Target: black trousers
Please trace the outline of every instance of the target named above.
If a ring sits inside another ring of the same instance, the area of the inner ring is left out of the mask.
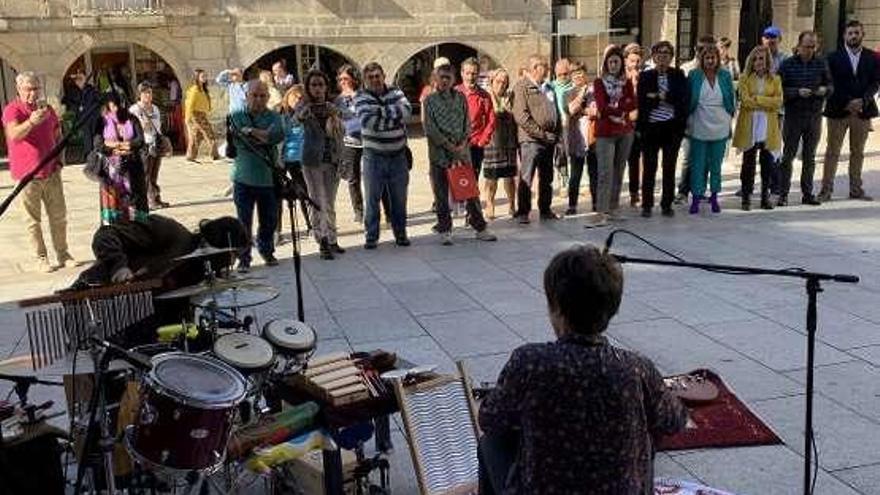
[[[628,181],[629,192],[632,197],[638,196],[640,187],[640,180],[642,151],[644,146],[643,142],[643,138],[636,134],[631,145],[630,154],[628,158]]]
[[[761,182],[762,196],[770,190],[773,172],[775,168],[775,159],[771,153],[765,148],[765,143],[757,143],[757,144],[743,153],[743,160],[740,175],[743,201],[747,201],[754,191],[754,186],[756,171],[756,162],[760,154],[761,174]]]
[[[478,448],[479,478],[479,495],[495,495],[503,492],[509,473],[515,462],[518,453],[520,437],[517,433],[493,434],[486,433],[479,439]]]
[[[532,142],[525,142],[520,144],[521,162],[520,179],[517,193],[518,201],[517,215],[525,216],[530,213],[532,206],[532,198],[531,187],[536,171],[539,179],[538,202],[539,213],[551,213],[552,189],[552,183],[554,172],[553,162],[555,145]]]
[[[679,151],[683,137],[679,129],[680,126],[672,122],[657,122],[648,124],[642,133],[642,148],[644,156],[644,170],[642,178],[642,209],[651,209],[654,205],[654,192],[660,151],[662,150],[661,208],[665,210],[671,208],[674,199],[675,189],[675,172]]]
[[[438,221],[437,228],[438,232],[443,233],[451,231],[452,227],[452,219],[449,204],[449,184],[447,175],[447,169],[432,165],[430,165],[430,172],[432,179],[431,184],[433,189],[434,199]],[[479,197],[469,199],[465,202],[467,214],[466,216],[467,222],[475,231],[480,232],[486,229],[486,222],[483,216]]]
[[[797,153],[799,144],[802,144],[802,168],[800,180],[800,185],[803,196],[812,196],[815,167],[815,157],[818,144],[821,138],[822,113],[818,113],[807,115],[790,114],[783,120],[783,156],[781,162],[781,167],[780,195],[788,195],[790,191],[793,170],[792,163]]]
[[[589,188],[593,210],[595,210],[596,195],[595,191],[597,178],[598,161],[595,152],[595,144],[586,150],[585,156],[579,157],[575,156],[571,156],[570,163],[571,168],[568,185],[568,204],[570,208],[576,208],[578,203],[579,198],[580,184],[582,179],[584,167],[586,165],[588,176]]]

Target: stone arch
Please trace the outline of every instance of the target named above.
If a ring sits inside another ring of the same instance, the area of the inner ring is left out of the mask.
[[[161,57],[171,68],[181,81],[187,80],[189,76],[189,65],[186,60],[175,47],[166,41],[160,36],[154,36],[152,31],[146,32],[130,30],[123,31],[98,31],[93,33],[81,35],[66,48],[57,59],[57,63],[54,72],[63,75],[66,71],[83,53],[92,48],[107,44],[124,42],[129,43],[135,43],[151,50]]]
[[[292,42],[288,40],[267,39],[259,38],[252,38],[239,44],[239,58],[241,67],[250,67],[263,57],[271,53],[291,46],[300,45],[312,45],[331,50],[360,69],[363,64],[362,60],[354,54],[350,53],[349,46],[332,43],[328,43],[323,40],[297,40]]]
[[[19,71],[25,70],[29,70],[30,64],[26,64],[23,58],[14,48],[7,44],[0,42],[0,58],[4,59],[10,66]]]
[[[427,43],[415,43],[396,45],[381,57],[390,64],[386,66],[386,73],[390,76],[395,76],[410,59],[426,49],[445,44],[454,44],[461,45],[486,55],[499,67],[504,67],[503,62],[504,58],[495,53],[495,47],[478,41],[468,40],[469,41],[453,40],[440,40]],[[391,67],[395,68],[392,72],[387,69]]]

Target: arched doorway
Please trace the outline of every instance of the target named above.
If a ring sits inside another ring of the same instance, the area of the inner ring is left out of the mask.
[[[488,86],[488,72],[500,66],[500,65],[487,55],[469,46],[457,43],[444,43],[425,48],[412,56],[399,68],[395,76],[394,82],[406,95],[413,107],[413,114],[420,114],[420,107],[421,97],[426,87],[430,85],[430,76],[433,69],[433,61],[440,57],[446,57],[458,69],[464,60],[472,57],[477,59],[480,63],[480,74],[479,85]]]
[[[66,97],[76,90],[73,76],[81,71],[87,75],[87,83],[92,85],[102,94],[115,91],[130,104],[137,100],[137,85],[143,82],[148,82],[153,86],[154,102],[159,108],[162,120],[162,132],[170,138],[176,151],[182,151],[186,148],[182,112],[182,92],[186,82],[181,80],[168,63],[159,55],[150,49],[136,43],[120,43],[118,44],[107,44],[90,49],[79,57],[67,68],[63,80],[63,95]],[[81,132],[73,141],[66,151],[67,160],[75,162],[82,160],[82,143],[87,137]],[[65,107],[61,117],[65,130],[70,128],[76,120],[77,109]]]
[[[277,62],[283,62],[289,73],[293,75],[295,82],[301,82],[308,70],[317,69],[325,73],[331,80],[330,92],[333,94],[338,91],[335,82],[336,73],[341,66],[348,64],[357,67],[355,63],[342,54],[331,49],[317,45],[291,45],[279,48],[265,54],[245,69],[246,78],[256,78],[260,70],[271,70],[273,65]]]
[[[11,101],[17,97],[16,83],[15,80],[17,73],[16,69],[9,64],[7,60],[0,58],[0,108],[4,108]],[[6,158],[7,154],[7,149],[5,136],[5,132],[0,125],[0,157]]]

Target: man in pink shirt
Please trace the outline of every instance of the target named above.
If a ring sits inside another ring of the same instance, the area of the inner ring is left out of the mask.
[[[480,173],[485,147],[489,144],[496,126],[496,119],[493,102],[488,92],[477,84],[480,70],[479,62],[474,58],[468,58],[462,62],[461,67],[462,84],[455,88],[465,96],[467,104],[470,129],[469,143],[471,160],[478,180]]]
[[[20,181],[35,169],[43,157],[47,155],[59,139],[61,134],[59,120],[54,110],[41,99],[41,88],[39,79],[31,72],[22,72],[15,78],[18,96],[3,109],[2,119],[7,143],[10,173],[15,181]],[[48,273],[56,269],[49,262],[41,225],[41,207],[45,205],[49,222],[49,228],[59,267],[75,266],[75,261],[69,252],[66,236],[66,207],[61,178],[61,163],[56,158],[37,173],[32,181],[21,191],[20,200],[26,221],[30,241],[36,256],[37,269]]]

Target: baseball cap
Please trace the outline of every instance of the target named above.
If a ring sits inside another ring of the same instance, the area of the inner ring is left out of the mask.
[[[451,65],[451,64],[450,60],[446,57],[439,57],[434,60],[433,64],[433,68],[436,69],[440,67]]]
[[[775,26],[768,26],[763,32],[762,36],[768,38],[780,38],[782,34],[782,30]]]

